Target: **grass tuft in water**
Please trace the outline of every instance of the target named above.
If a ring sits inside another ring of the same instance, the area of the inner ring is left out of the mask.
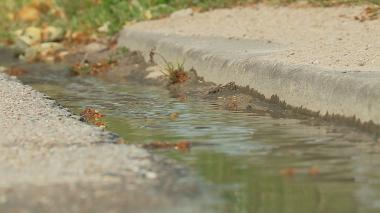
[[[157,55],[162,59],[164,63],[164,67],[160,70],[164,75],[168,77],[169,81],[169,85],[174,84],[183,83],[187,81],[190,77],[189,78],[188,72],[185,71],[184,62],[184,61],[180,63],[178,62],[175,64],[171,62],[168,61],[164,56],[159,53],[158,53],[154,51],[156,50],[152,49],[149,55],[150,57],[150,62],[154,64],[154,56]]]
[[[174,64],[170,63],[166,63],[163,73],[168,76],[169,80],[169,84],[173,84],[182,83],[186,82],[189,78],[189,77],[184,67],[184,63],[180,63]]]

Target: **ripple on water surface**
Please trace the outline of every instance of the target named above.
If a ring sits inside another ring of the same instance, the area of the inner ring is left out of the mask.
[[[380,169],[380,155],[379,145],[369,136],[347,127],[338,127],[331,125],[307,125],[301,120],[286,118],[274,118],[269,115],[251,113],[226,111],[219,108],[213,102],[201,99],[191,98],[184,103],[170,97],[169,92],[161,88],[137,85],[133,83],[123,84],[92,78],[71,77],[55,72],[50,72],[43,74],[31,74],[22,77],[22,81],[49,95],[63,105],[76,112],[86,107],[93,107],[102,111],[105,115],[109,130],[116,132],[130,142],[141,143],[156,141],[167,141],[190,140],[193,144],[191,151],[187,153],[172,151],[157,151],[160,153],[179,160],[189,165],[206,181],[213,184],[223,198],[223,202],[215,204],[224,212],[287,212],[291,213],[320,212],[326,213],[375,212],[380,212]],[[169,115],[174,112],[179,113],[178,119],[170,119]]]

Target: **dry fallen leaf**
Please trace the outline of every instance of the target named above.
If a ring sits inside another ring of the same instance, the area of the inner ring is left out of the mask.
[[[109,27],[111,23],[111,22],[108,21],[106,22],[101,26],[98,28],[97,29],[98,32],[104,33],[108,33],[109,31]]]
[[[118,63],[116,60],[110,60],[112,59],[108,60],[104,60],[91,64],[86,61],[82,63],[83,62],[79,63],[73,65],[71,70],[73,75],[96,75],[104,73],[108,71]]]
[[[106,126],[104,122],[95,122],[94,124],[99,127],[105,128]]]
[[[23,58],[29,62],[43,61],[46,62],[55,62],[60,61],[62,60],[64,56],[66,56],[68,52],[63,49],[63,45],[61,43],[55,42],[45,42],[43,43],[34,45],[29,47],[25,49],[24,53]]]
[[[370,20],[374,20],[378,18],[379,18],[380,14],[380,7],[374,6],[367,6],[360,14],[360,15],[354,17],[355,19],[361,22],[367,21]]]
[[[9,75],[14,76],[21,76],[27,73],[28,72],[24,69],[19,67],[11,67],[7,69],[4,72]]]
[[[186,82],[189,78],[188,74],[184,71],[180,70],[178,70],[174,73],[176,81],[173,83],[182,83]]]
[[[287,177],[291,177],[295,175],[296,173],[296,169],[294,168],[288,168],[281,170],[280,173],[282,176]]]
[[[187,96],[183,94],[179,94],[176,96],[177,100],[179,100],[181,102],[186,102],[187,100]]]
[[[68,30],[65,34],[64,38],[67,45],[85,44],[88,44],[92,42],[95,42],[97,38],[96,38],[95,34],[93,35],[88,34],[90,33],[84,32],[72,32]]]
[[[174,148],[175,150],[184,151],[189,151],[191,147],[191,142],[187,141],[181,141],[176,143],[160,142],[153,142],[148,144],[144,144],[143,147],[149,149],[169,149]]]
[[[314,167],[310,167],[308,170],[308,174],[312,176],[316,176],[320,174],[320,169],[318,167],[312,166]]]
[[[96,110],[91,108],[86,108],[80,113],[81,119],[81,120],[95,125],[99,127],[104,127],[106,126],[104,122],[100,121],[100,119],[104,117],[104,115],[100,113]]]
[[[30,5],[24,7],[19,11],[18,12],[16,16],[19,20],[27,22],[32,22],[36,21],[40,19],[40,15],[41,15],[39,10],[35,7]]]
[[[62,41],[64,38],[64,30],[61,28],[56,27],[52,26],[45,26],[41,31],[42,41],[45,42]]]
[[[18,41],[25,44],[29,46],[35,45],[40,43],[42,38],[42,30],[41,28],[30,26],[32,27],[28,27],[25,29],[15,31],[16,36],[17,40]]]
[[[191,146],[191,143],[188,141],[183,141],[176,143],[175,148],[176,150],[185,151],[186,151],[190,150]]]
[[[169,117],[171,120],[175,120],[179,117],[179,113],[178,112],[175,112],[171,113]]]

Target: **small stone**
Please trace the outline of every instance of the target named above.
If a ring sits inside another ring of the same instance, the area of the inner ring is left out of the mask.
[[[145,69],[150,73],[144,78],[149,79],[157,79],[165,75],[162,72],[160,67],[158,66],[152,66]]]
[[[157,174],[153,172],[146,172],[145,175],[148,179],[153,179],[157,178]]]

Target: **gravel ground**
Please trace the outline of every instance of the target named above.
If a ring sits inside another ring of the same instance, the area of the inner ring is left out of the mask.
[[[1,211],[12,212],[122,212],[129,210],[136,212],[175,212],[180,208],[187,212],[199,212],[202,205],[192,205],[195,200],[203,200],[200,186],[193,181],[185,181],[187,175],[185,170],[166,160],[158,159],[143,149],[130,145],[120,145],[110,143],[115,140],[115,136],[99,128],[80,122],[78,118],[43,95],[7,76],[0,74],[0,133],[1,137],[0,142],[0,207]]]
[[[261,5],[246,8],[224,9],[190,15],[177,15],[171,18],[160,20],[138,23],[128,28],[135,30],[164,33],[169,34],[173,33],[183,35],[210,36],[224,37],[240,39],[252,39],[261,40],[286,46],[286,51],[282,51],[275,54],[271,54],[269,60],[277,60],[286,64],[318,65],[325,68],[351,70],[380,71],[380,19],[361,22],[354,18],[362,13],[365,7],[361,6],[350,7],[346,6],[326,8],[312,7],[295,8],[289,7],[273,7]]]

